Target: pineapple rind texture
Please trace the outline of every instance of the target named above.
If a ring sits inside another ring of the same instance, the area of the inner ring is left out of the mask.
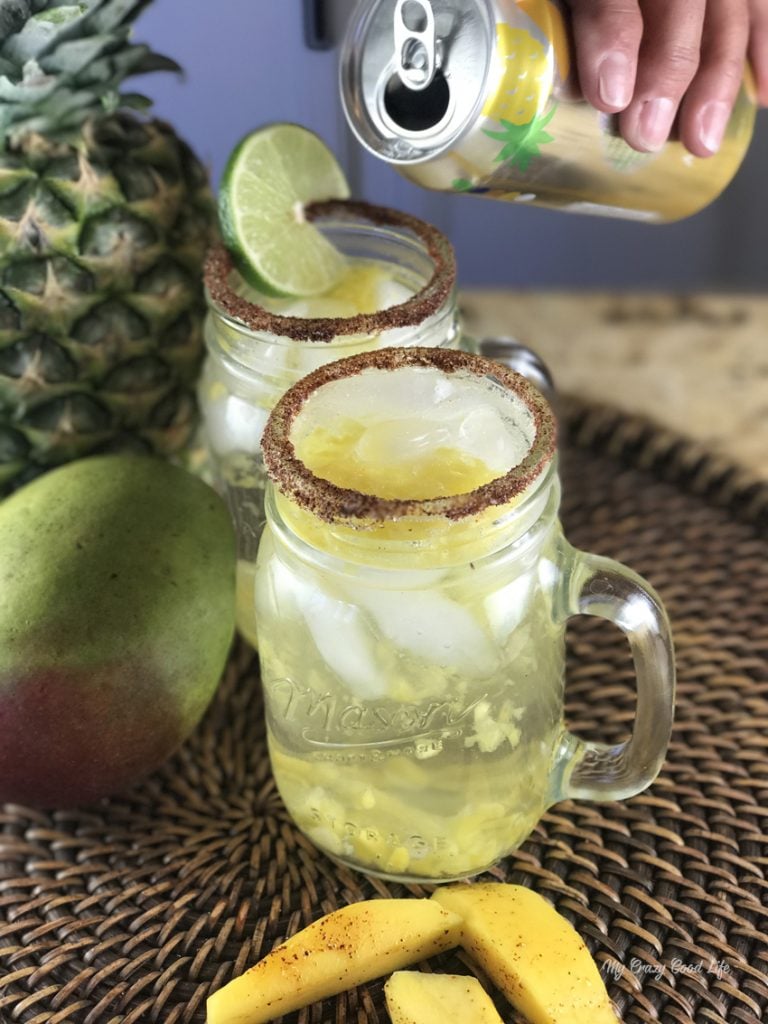
[[[149,106],[142,97],[119,91],[126,75],[178,67],[173,62],[129,41],[131,22],[148,0],[82,0],[76,5],[53,0],[0,0],[0,319],[0,497],[51,466],[92,453],[124,449],[170,455],[184,448],[197,424],[194,389],[204,350],[202,263],[215,229],[215,208],[204,169],[187,145],[162,121],[140,117],[127,108]]]
[[[88,123],[74,141],[66,145],[35,134],[25,137],[18,149],[0,154],[0,490],[7,490],[51,466],[98,451],[124,449],[172,454],[188,443],[197,422],[193,390],[203,354],[202,322],[205,311],[200,273],[213,222],[213,206],[204,171],[187,146],[161,121],[142,121],[130,112],[122,111]]]

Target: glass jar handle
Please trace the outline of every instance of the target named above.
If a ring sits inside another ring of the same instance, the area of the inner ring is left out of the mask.
[[[624,799],[642,791],[654,780],[662,765],[670,739],[674,710],[675,673],[673,647],[668,618],[658,596],[646,581],[625,566],[613,560],[571,549],[571,566],[567,613],[599,616],[617,625],[628,637],[637,679],[637,705],[632,737],[623,743],[612,745],[584,741],[572,733],[566,733],[559,761],[561,769],[560,784],[555,800],[570,798],[600,800]]]
[[[554,408],[556,392],[554,381],[548,366],[535,351],[511,336],[489,336],[481,339],[475,346],[478,353],[507,367],[521,374],[534,384]]]

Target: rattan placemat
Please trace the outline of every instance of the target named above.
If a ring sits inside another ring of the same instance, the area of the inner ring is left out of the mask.
[[[495,876],[534,886],[581,930],[602,968],[611,995],[626,1024],[654,1021],[758,1024],[768,1008],[768,925],[766,921],[768,850],[768,485],[755,483],[695,447],[631,417],[570,402],[564,411],[572,436],[564,458],[566,532],[576,545],[621,559],[648,577],[660,592],[674,621],[680,694],[673,741],[663,773],[648,792],[625,803],[557,805],[522,849],[502,865]],[[331,863],[292,827],[274,790],[265,753],[256,665],[246,647],[237,647],[216,701],[196,735],[166,767],[136,791],[88,810],[47,813],[7,805],[0,815],[0,1015],[1,1024],[174,1024],[203,1021],[205,997],[309,920],[349,900],[422,891],[368,880]],[[573,727],[608,740],[622,737],[633,712],[632,670],[619,632],[594,620],[580,620],[570,636],[568,716]],[[387,1022],[379,982],[291,1017],[312,1024]],[[468,970],[456,953],[441,958],[440,969]]]

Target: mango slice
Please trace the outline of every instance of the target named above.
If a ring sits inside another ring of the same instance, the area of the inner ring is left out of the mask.
[[[263,1024],[290,1012],[421,960],[457,945],[462,933],[462,918],[430,899],[376,899],[356,903],[339,909],[317,920],[273,950],[254,966],[213,994],[207,1001],[207,1024]]]
[[[431,899],[465,919],[461,944],[505,995],[512,1005],[533,1024],[616,1024],[617,1018],[596,965],[582,939],[568,921],[537,893],[524,887],[500,883],[480,883],[439,888]]]
[[[442,974],[427,974],[414,971],[397,971],[389,978],[384,987],[387,1008],[393,1024],[446,1024],[451,1021],[467,1024],[504,1024],[489,997],[476,978],[469,976]]]

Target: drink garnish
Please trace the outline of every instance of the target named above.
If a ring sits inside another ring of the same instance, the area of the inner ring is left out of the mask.
[[[321,294],[334,286],[343,275],[346,264],[345,258],[306,216],[306,207],[313,202],[349,198],[349,189],[345,176],[334,155],[315,133],[297,124],[275,123],[257,129],[241,140],[227,162],[219,192],[219,217],[224,241],[244,279],[251,285],[269,294],[287,296],[308,296]]]

